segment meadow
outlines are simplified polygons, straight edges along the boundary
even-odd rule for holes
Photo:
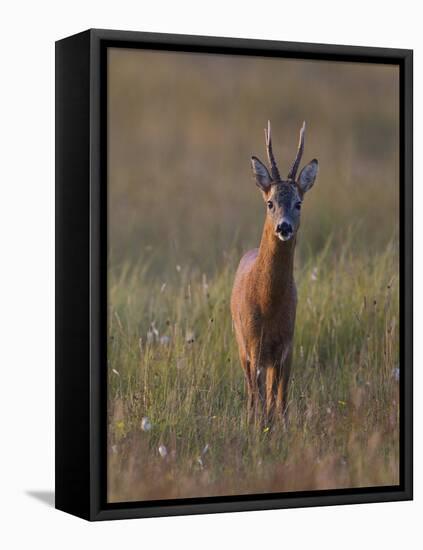
[[[220,58],[184,54],[175,61],[174,54],[117,50],[110,54],[109,68],[108,475],[108,501],[143,500],[386,485],[399,483],[399,409],[398,134],[397,73],[393,67],[287,60]],[[282,172],[294,156],[300,122],[308,121],[304,162],[317,156],[321,169],[315,186],[305,200],[296,253],[295,276],[299,293],[293,364],[288,400],[289,422],[287,429],[251,426],[247,423],[245,389],[230,317],[229,300],[235,270],[243,252],[258,245],[264,218],[264,204],[250,174],[249,157],[253,152],[265,161],[263,129],[268,117],[272,120],[274,147]]]

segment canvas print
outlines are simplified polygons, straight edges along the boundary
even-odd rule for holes
[[[399,485],[399,131],[399,69],[397,65],[178,52],[111,47],[107,51],[108,334],[107,361],[107,498],[110,503],[393,486]]]

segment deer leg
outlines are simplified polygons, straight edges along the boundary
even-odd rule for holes
[[[279,381],[277,387],[276,407],[277,415],[281,420],[284,428],[288,428],[289,420],[288,409],[287,405],[288,383],[288,376],[283,375]]]
[[[274,420],[275,414],[276,403],[277,393],[277,372],[275,366],[271,366],[266,369],[266,421],[268,424],[272,424]]]
[[[254,419],[254,413],[255,401],[254,390],[253,375],[250,361],[247,360],[247,380],[248,402],[248,421],[251,425]]]
[[[285,423],[286,407],[286,395],[287,385],[285,376],[280,376],[278,381],[276,385],[276,411],[278,416],[282,419],[283,423]]]
[[[277,382],[276,387],[276,410],[278,415],[282,420],[286,427],[288,421],[287,406],[288,387],[289,381],[291,361],[291,353],[289,357],[283,368],[279,370]]]
[[[251,422],[254,417],[254,386],[252,380],[252,373],[251,364],[247,357],[246,353],[240,346],[239,353],[240,361],[244,372],[246,392],[247,394],[247,413],[249,422]]]
[[[247,389],[248,411],[248,419],[249,423],[252,423],[254,419],[255,409],[255,388],[253,379],[254,375],[252,371],[250,360],[246,359],[246,367],[245,371],[246,377],[245,376]]]
[[[248,360],[249,366],[249,380],[251,391],[251,409],[250,420],[255,423],[261,421],[264,398],[264,393],[263,370],[260,365],[260,354],[258,349],[250,349]]]
[[[261,426],[265,427],[266,405],[266,370],[262,365],[256,369],[256,415],[258,419]]]

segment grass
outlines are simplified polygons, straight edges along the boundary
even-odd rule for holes
[[[398,484],[399,478],[398,380],[399,374],[398,277],[397,244],[391,241],[379,254],[356,256],[353,252],[354,233],[344,239],[343,252],[333,252],[330,238],[319,254],[297,263],[296,274],[299,295],[293,367],[289,395],[289,429],[261,430],[247,425],[244,383],[231,324],[229,300],[236,261],[235,254],[225,257],[222,269],[211,278],[193,269],[175,266],[176,277],[169,283],[148,277],[148,264],[124,265],[110,273],[109,292],[109,501],[156,499]]]

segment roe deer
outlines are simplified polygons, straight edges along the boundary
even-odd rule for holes
[[[253,155],[251,161],[256,183],[263,195],[267,211],[260,247],[249,251],[242,258],[236,273],[231,299],[231,311],[241,364],[244,370],[248,395],[248,408],[250,420],[257,416],[260,406],[262,423],[270,424],[277,415],[285,422],[287,401],[287,392],[290,373],[297,300],[293,271],[296,236],[300,223],[300,212],[304,194],[313,186],[318,170],[318,161],[314,159],[302,169],[297,180],[296,176],[304,149],[305,122],[301,128],[297,154],[286,179],[281,179],[272,149],[270,120],[264,136],[271,173],[263,163]]]

